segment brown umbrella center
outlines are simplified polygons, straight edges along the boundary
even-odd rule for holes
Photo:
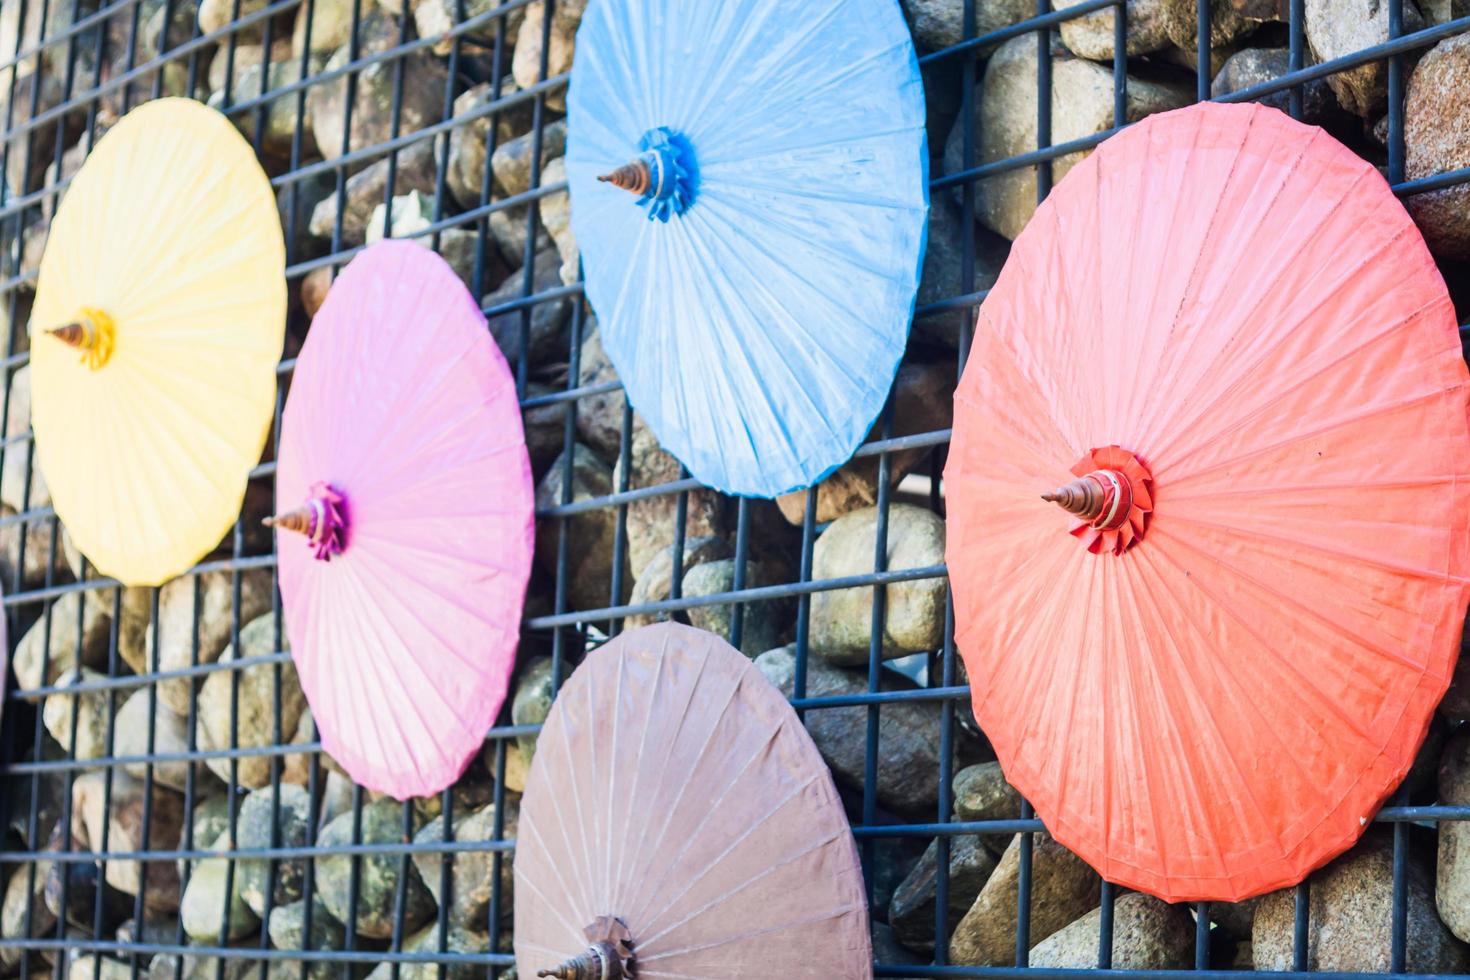
[[[1085,475],[1042,495],[1043,500],[1056,503],[1063,509],[1100,530],[1115,530],[1128,520],[1133,498],[1133,490],[1127,475],[1117,470],[1103,469]]]
[[[105,365],[112,355],[115,345],[115,324],[111,317],[99,308],[83,307],[74,320],[63,325],[47,329],[45,333],[82,352],[82,360],[93,371]]]
[[[591,945],[581,953],[566,960],[555,968],[538,970],[537,976],[559,980],[631,980],[635,979],[632,937],[625,924],[618,917],[601,915],[584,929],[584,934]]]

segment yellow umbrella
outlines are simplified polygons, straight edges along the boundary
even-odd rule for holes
[[[286,304],[283,239],[271,186],[249,146],[222,115],[192,100],[171,98],[148,103],[131,112],[101,140],[75,178],[51,226],[32,314],[33,423],[39,460],[57,513],[78,546],[99,571],[131,585],[156,585],[188,569],[219,542],[239,512],[249,472],[260,457],[273,415],[276,367],[282,350]]]

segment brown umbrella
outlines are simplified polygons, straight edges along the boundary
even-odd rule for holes
[[[516,860],[515,949],[520,976],[592,980],[625,978],[871,977],[871,952],[862,876],[851,834],[828,770],[791,707],[744,656],[712,634],[666,622],[626,633],[590,655],[564,686],[540,735],[521,809]]]

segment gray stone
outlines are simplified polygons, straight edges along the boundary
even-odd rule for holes
[[[330,56],[333,52],[349,43],[351,35],[354,0],[314,0],[310,7],[304,4],[297,9],[292,36],[291,47],[292,58],[298,62],[308,49],[312,55]],[[310,38],[307,37],[308,11],[310,15]]]
[[[268,0],[201,0],[198,13],[200,32],[206,35],[221,30],[230,25],[233,20],[258,12],[268,6]],[[259,38],[262,30],[262,22],[258,21],[252,25],[231,31],[242,40]]]
[[[234,619],[234,589],[232,573],[221,571],[181,577],[167,583],[160,589],[158,621],[146,632],[146,662],[142,657],[123,655],[136,673],[148,673],[155,642],[158,650],[157,670],[167,672],[188,669],[195,661],[195,607],[197,602],[199,613],[197,637],[197,664],[214,663],[230,642]],[[239,623],[244,624],[270,610],[273,586],[269,569],[259,569],[240,572]],[[187,715],[195,684],[189,678],[173,678],[157,682],[160,702],[178,714]]]
[[[438,906],[448,897],[452,898],[448,913],[451,926],[471,929],[485,927],[492,896],[497,852],[490,850],[455,852],[448,860],[450,867],[450,897],[441,893],[443,855],[423,852],[414,854],[414,862],[422,879]],[[460,842],[494,840],[496,809],[492,804],[455,821],[453,839]],[[501,851],[499,860],[500,908],[503,925],[510,926],[514,896],[513,851]],[[439,844],[445,839],[443,817],[429,821],[414,837],[417,844]],[[518,802],[508,796],[500,840],[515,840],[518,828]]]
[[[566,358],[568,351],[567,328],[573,301],[568,297],[557,297],[539,301],[527,309],[496,314],[489,317],[490,330],[510,366],[515,370],[521,356],[522,344],[522,320],[528,319],[528,364],[536,366],[557,358]],[[530,294],[526,292],[524,272],[511,274],[492,292],[482,298],[481,307],[488,309],[558,288],[562,285],[559,274],[559,259],[554,251],[547,250],[535,256]]]
[[[205,943],[215,943],[237,939],[254,932],[260,921],[242,898],[238,885],[238,868],[232,875],[229,861],[223,858],[201,860],[192,871],[180,904],[180,917],[185,930],[192,939]],[[217,852],[230,851],[227,831],[207,848]]]
[[[395,900],[400,882],[400,858],[396,855],[376,855],[358,858],[360,869],[356,930],[366,937],[384,939],[392,937],[395,921]],[[346,923],[349,913],[349,887],[354,858],[348,854],[318,857],[315,863],[315,883],[322,900],[337,919]],[[387,798],[373,801],[363,808],[361,822],[361,842],[369,844],[395,843],[404,840],[403,805]],[[404,930],[417,929],[434,911],[434,900],[421,881],[417,869],[409,861],[404,882],[403,923]],[[353,814],[349,811],[333,819],[321,832],[318,841],[324,848],[353,843]],[[408,829],[410,834],[420,829],[412,823]]]
[[[1470,166],[1470,35],[1464,34],[1441,41],[1422,58],[1410,78],[1405,109],[1406,177],[1416,179]],[[1405,203],[1435,256],[1443,260],[1470,261],[1470,183],[1407,197]],[[1458,698],[1464,698],[1464,685],[1459,685]]]
[[[60,547],[54,556],[51,552],[51,519],[42,518],[21,522],[0,524],[0,576],[0,580],[8,584],[15,581],[15,560],[20,557],[20,547],[23,536],[25,544],[22,586],[29,589],[68,583],[75,580],[75,569],[80,568],[80,556],[63,525],[60,531]],[[0,505],[0,518],[15,518],[18,512],[8,506]]]
[[[625,401],[623,389],[619,386],[612,390],[584,397],[578,400],[576,408],[576,427],[579,438],[602,458],[611,462],[618,460],[620,449],[620,437]],[[579,360],[579,384],[585,387],[602,385],[620,380],[603,347],[600,334],[592,325],[585,325]]]
[[[1194,937],[1195,929],[1193,917],[1185,906],[1168,904],[1142,893],[1129,893],[1117,897],[1114,904],[1113,935],[1111,967],[1115,969],[1188,969],[1193,967]],[[1031,967],[1090,969],[1098,966],[1101,909],[1095,909],[1033,946],[1028,963]]]
[[[882,656],[890,659],[935,649],[943,642],[947,585],[943,576],[891,584],[886,589]],[[810,643],[812,650],[833,664],[864,665],[868,659],[872,622],[873,590],[871,586],[816,592],[811,601]],[[817,581],[873,572],[878,508],[868,508],[848,513],[831,524],[816,541],[813,554],[812,578]],[[944,520],[924,508],[896,503],[889,508],[886,544],[886,569],[893,571],[941,565],[944,560]]]
[[[1111,62],[1114,56],[1114,9],[1108,8],[1062,22],[1058,27],[1062,42],[1073,54],[1087,59]],[[1125,49],[1127,57],[1160,51],[1171,42],[1165,28],[1168,0],[1127,0]],[[1067,9],[1080,4],[1084,0],[1054,0],[1053,9]]]
[[[1354,848],[1311,876],[1307,970],[1385,972],[1390,968],[1393,903],[1392,840],[1372,832]],[[1470,967],[1466,949],[1437,918],[1425,867],[1411,854],[1406,893],[1407,930],[1406,967],[1409,972],[1460,973]],[[1254,917],[1252,945],[1256,970],[1292,970],[1294,961],[1295,889],[1289,888],[1262,896]]]
[[[1164,32],[1172,43],[1181,49],[1192,52],[1197,51],[1198,29],[1198,15],[1197,0],[1162,0],[1162,19]],[[1256,27],[1256,23],[1240,14],[1232,0],[1210,0],[1210,47],[1218,50],[1248,33]]]
[[[202,748],[211,750],[278,745],[287,732],[295,733],[306,702],[293,664],[289,659],[282,663],[258,663],[238,669],[220,670],[210,674],[198,694],[199,741]],[[275,617],[269,614],[250,621],[240,632],[239,653],[234,646],[227,647],[218,659],[221,664],[233,662],[238,656],[255,657],[277,652]],[[246,756],[237,758],[213,757],[205,762],[223,780],[230,782],[233,770],[239,786],[250,788],[264,787],[271,777],[272,757]],[[278,671],[280,704],[279,735],[274,711]],[[287,645],[284,633],[281,637],[282,649]],[[237,692],[232,696],[238,678]]]
[[[77,759],[95,759],[113,755],[109,741],[109,715],[115,708],[115,694],[111,702],[106,690],[92,690],[77,694],[52,694],[44,700],[43,719],[48,733],[68,754]],[[106,675],[83,668],[69,671],[57,680],[57,686],[66,687],[105,681]]]
[[[950,961],[955,964],[981,966],[1007,966],[1014,963],[1020,857],[1023,835],[1016,835],[974,903],[951,937]],[[1039,833],[1033,835],[1030,934],[1033,943],[1039,943],[1099,906],[1101,879],[1087,864],[1048,835]]]
[[[579,280],[580,255],[571,225],[569,192],[562,190],[547,195],[541,198],[538,205],[541,224],[554,243],[561,261],[560,280],[569,286]],[[563,183],[567,180],[564,158],[559,157],[550,161],[543,170],[539,186],[547,187]]]
[[[370,244],[387,237],[400,238],[422,237],[421,233],[428,229],[435,220],[433,203],[429,196],[417,191],[412,191],[407,194],[392,198],[390,202],[381,202],[375,206],[369,218],[366,233],[366,241]]]
[[[876,792],[881,805],[900,813],[933,815],[939,797],[940,707],[937,702],[917,701],[885,704],[879,714],[879,758]],[[804,722],[823,758],[839,780],[861,788],[865,769],[867,709],[858,705],[810,711]],[[806,696],[853,695],[868,690],[865,674],[830,666],[815,656],[807,661]],[[787,646],[764,652],[754,661],[764,676],[789,698],[794,696],[795,647]],[[959,764],[971,762],[978,753],[970,736],[956,732],[955,749]],[[881,681],[882,690],[910,690],[914,685],[901,675],[885,671]]]
[[[486,159],[492,122],[495,126],[497,146],[509,143],[532,128],[534,100],[525,100],[497,112],[482,114],[450,131],[447,184],[455,199],[465,208],[475,207],[481,204],[482,191],[486,191]],[[521,90],[512,77],[506,76],[500,83],[498,100],[493,84],[486,82],[472,87],[456,98],[453,107],[455,119],[461,118],[497,101],[504,100]]]
[[[283,950],[339,950],[345,946],[345,930],[320,900],[314,896],[312,907],[310,945],[306,945],[306,901],[302,900],[272,908],[266,929],[273,947]],[[308,965],[308,975],[315,980],[333,980],[341,974],[340,965],[317,961]]]
[[[17,440],[5,448],[3,464],[0,468],[0,503],[17,513],[50,505],[51,498],[38,458],[29,444],[18,440],[29,433],[31,404],[30,366],[26,363],[11,373],[4,433],[6,440]]]
[[[793,603],[789,598],[746,603],[742,614],[741,651],[751,657],[777,646],[789,632],[793,611]],[[682,583],[683,595],[691,598],[735,591],[736,562],[731,558],[695,565],[685,573]],[[727,640],[732,641],[735,605],[731,604],[694,606],[686,611],[691,625]],[[770,565],[756,561],[747,561],[743,589],[778,584],[782,578]]]
[[[439,122],[442,116],[447,75],[443,62],[427,52],[418,51],[402,58],[371,63],[356,73],[356,89],[347,151],[355,151],[387,141],[393,135],[394,119],[393,107],[396,76],[401,64],[403,77],[401,109],[397,132],[403,135]],[[347,84],[345,76],[310,87],[307,98],[313,133],[318,150],[326,160],[333,160],[344,154],[343,135],[346,124]],[[342,67],[349,62],[349,48],[345,46],[333,54],[326,67],[329,72]]]
[[[298,785],[280,785],[278,796],[269,786],[250,793],[242,803],[237,817],[236,832],[238,848],[244,850],[303,847],[307,844],[311,815],[311,802],[309,793]],[[267,892],[270,887],[271,862],[262,860],[242,860],[237,863],[235,881],[240,896],[257,917],[267,916]],[[300,900],[307,870],[305,859],[275,861],[274,884],[270,904],[275,907]]]
[[[1462,633],[1460,653],[1447,691],[1439,706],[1439,714],[1454,725],[1470,720],[1470,618],[1468,618]]]
[[[65,975],[68,980],[131,980],[133,974],[131,965],[111,957],[99,955],[87,950],[72,948],[66,952],[67,963]]]
[[[898,437],[947,429],[951,426],[955,373],[952,362],[947,360],[941,363],[904,363],[899,368],[893,384],[892,397],[894,404],[892,436]],[[848,513],[875,505],[878,494],[880,456],[871,455],[852,459],[819,484],[815,519],[818,524],[831,522]],[[890,489],[929,456],[929,448],[898,450],[888,454]],[[781,513],[792,525],[801,525],[805,515],[807,491],[801,490],[776,498]],[[883,430],[881,416],[868,434],[867,441],[881,439]]]
[[[876,961],[885,965],[905,966],[910,965],[927,965],[925,960],[917,956],[905,947],[899,944],[893,935],[893,931],[888,925],[873,919],[870,923],[871,940],[874,957]],[[915,978],[902,978],[902,980],[915,980]]]
[[[552,674],[553,660],[549,657],[536,657],[524,664],[518,674],[512,704],[512,723],[517,726],[530,725],[539,725],[544,722],[549,713],[554,697]],[[534,757],[537,735],[533,734],[517,735],[517,744],[528,766]]]
[[[56,916],[44,902],[45,883],[52,864],[48,861],[38,861],[33,864],[16,864],[9,878],[0,910],[0,937],[9,940],[27,937],[27,916],[31,917],[29,937],[40,937],[54,934]],[[14,970],[20,962],[22,950],[14,946],[2,946],[0,950],[0,968],[7,972]]]
[[[149,686],[136,689],[118,708],[116,720],[114,754],[121,757],[186,753],[189,749],[188,726],[186,718],[177,714],[158,701],[156,690]],[[190,764],[182,761],[152,763],[153,778],[160,784],[182,792],[186,788]],[[196,768],[196,788],[205,788],[215,784],[208,768]],[[144,780],[150,767],[149,763],[136,762],[125,765],[127,773]],[[150,713],[153,718],[151,748],[149,742],[150,729],[149,722]]]
[[[43,895],[44,906],[54,919],[63,917],[67,923],[85,927],[90,931],[100,911],[103,929],[111,928],[131,912],[134,903],[132,897],[121,892],[102,879],[102,867],[95,861],[53,861],[47,862]],[[56,827],[45,850],[55,853],[64,850],[62,827]],[[74,852],[89,849],[86,836],[78,836],[74,833],[67,849]]]
[[[952,46],[964,39],[964,0],[900,0],[916,44],[932,51]],[[1033,0],[997,0],[997,2],[975,3],[975,36],[986,34],[1034,16],[1036,8]]]
[[[1387,41],[1390,4],[1374,0],[1305,0],[1304,32],[1315,60],[1320,62],[1339,58]],[[1373,119],[1383,112],[1387,104],[1387,61],[1377,60],[1328,76],[1327,81],[1344,109],[1366,119]],[[1413,0],[1403,3],[1403,33],[1411,33],[1424,27],[1424,22]]]
[[[957,773],[952,780],[954,812],[956,819],[968,822],[1019,819],[1021,810],[1022,797],[1005,779],[999,761],[990,761],[967,767]],[[997,853],[1003,852],[1010,842],[1010,835],[984,834],[980,836],[984,844]]]
[[[1438,828],[1438,848],[1435,899],[1440,919],[1459,939],[1470,942],[1470,821],[1442,821]],[[1470,804],[1470,729],[1462,727],[1448,742],[1443,753],[1439,774],[1439,805],[1462,806]]]
[[[208,67],[209,91],[213,94],[223,95],[228,80],[232,104],[241,100],[237,93],[244,74],[254,68],[258,70],[264,59],[264,49],[260,43],[262,39],[257,31],[248,43],[236,44],[233,61],[230,57],[227,45],[217,47]],[[279,40],[272,45],[269,59],[272,65],[288,63],[292,60],[289,41]]]
[[[629,603],[634,606],[666,600],[671,595],[674,554],[673,544],[658,552],[639,572]],[[728,541],[721,537],[708,535],[685,539],[683,559],[680,570],[681,593],[683,588],[683,575],[695,566],[732,557],[733,551]],[[669,619],[669,613],[629,615],[625,621],[625,628],[632,629]]]
[[[931,197],[925,256],[917,302],[919,307],[993,287],[1007,258],[1010,242],[975,223],[974,229],[971,282],[967,284],[964,278],[964,222],[961,207],[950,195],[942,194]],[[973,323],[973,310],[968,307],[917,316],[914,322],[914,331],[923,338],[957,349],[962,328]],[[957,135],[954,167],[963,170],[962,141]],[[895,426],[905,421],[906,413],[895,410]]]
[[[270,157],[289,158],[297,128],[297,93],[293,91],[270,100],[265,107],[265,124],[260,129],[259,151]],[[265,72],[263,63],[258,62],[239,70],[237,81],[230,94],[230,106],[259,98],[262,94],[261,82]],[[301,80],[302,68],[299,58],[288,58],[281,61],[273,59],[269,66],[269,82],[264,92],[276,91]],[[253,110],[229,116],[247,139],[255,141],[259,111]],[[225,109],[224,91],[217,91],[211,95],[208,104],[215,109]],[[308,67],[308,77],[320,72],[325,62],[325,57],[314,59]],[[308,99],[306,112],[301,121],[301,126],[311,127],[310,104]]]
[[[134,852],[171,849],[179,838],[183,822],[183,798],[176,792],[156,783],[148,795],[144,782],[114,769],[111,773],[111,808],[104,812],[103,804],[109,789],[106,772],[90,772],[76,778],[72,787],[73,813],[73,833],[90,842],[92,848],[100,850],[105,839],[108,852]],[[179,879],[177,866],[171,860],[148,862],[144,903],[147,908],[164,912],[176,911],[179,900]],[[129,895],[138,895],[141,875],[139,861],[112,859],[106,863],[106,881],[116,889]],[[149,809],[148,835],[146,844],[143,837],[145,801]]]
[[[604,507],[577,513],[568,517],[537,520],[536,532],[536,559],[548,575],[556,572],[559,541],[564,524],[568,547],[567,599],[571,610],[594,609],[616,604],[631,594],[632,574],[624,555],[623,593],[615,599],[611,594],[614,541],[616,536],[617,510]],[[538,485],[535,505],[538,511],[563,503],[564,489],[569,490],[571,502],[608,496],[613,490],[612,470],[589,449],[578,442],[571,455],[571,483],[566,483],[565,454],[559,456]]]
[[[375,208],[381,204],[386,194],[390,159],[383,157],[348,178],[344,186],[345,203],[341,210],[342,220],[342,247],[352,247],[365,243],[368,224]],[[394,172],[393,196],[398,197],[415,191],[431,196],[435,189],[436,173],[433,141],[423,140],[412,144],[398,152]],[[323,199],[311,213],[309,228],[312,235],[329,240],[334,233],[338,212],[338,201],[335,193]]]
[[[480,15],[506,3],[511,0],[416,0],[411,4],[417,34],[421,38],[438,38],[430,49],[439,57],[446,57],[452,53],[455,39],[443,35],[462,22]],[[460,35],[462,54],[472,50],[473,40]],[[476,33],[493,35],[495,28],[492,22]]]
[[[1288,48],[1245,48],[1229,56],[1212,82],[1211,93],[1215,99],[1275,80],[1290,72],[1290,54]],[[1340,114],[1337,100],[1325,80],[1317,79],[1303,85],[1302,100],[1302,117],[1305,121],[1320,123]],[[1289,105],[1289,92],[1284,90],[1266,95],[1254,101],[1287,112]]]
[[[492,172],[501,191],[508,196],[524,193],[531,188],[532,167],[536,152],[536,133],[528,132],[509,140],[497,146],[491,157]],[[539,159],[543,168],[548,162],[561,157],[565,151],[567,129],[565,120],[557,120],[542,126]],[[544,178],[540,182],[543,186],[551,181]]]
[[[488,934],[453,925],[443,936],[445,951],[451,953],[483,953],[489,950]],[[440,932],[435,923],[404,939],[404,952],[438,952],[440,948]],[[440,980],[441,965],[437,963],[407,963],[398,966],[396,973],[399,980]],[[444,980],[479,980],[486,972],[484,966],[451,959],[445,969]],[[368,974],[368,980],[393,980],[395,973],[393,963],[381,963]]]
[[[531,460],[533,473],[539,479],[563,448],[568,413],[572,410],[570,403],[565,400],[522,408],[522,417],[527,453]],[[527,399],[548,395],[564,389],[537,382],[528,382],[526,388]]]
[[[188,827],[181,826],[176,844],[177,849],[186,851],[203,850],[228,830],[231,798],[227,795],[211,796],[195,806]],[[199,859],[180,859],[177,863],[180,880],[199,863]]]
[[[24,690],[55,684],[62,675],[74,671],[77,666],[105,669],[108,659],[111,630],[110,605],[100,592],[67,592],[50,605],[50,621],[43,615],[24,634],[17,645],[11,662],[19,685]],[[77,627],[79,605],[81,609],[81,629]]]
[[[974,161],[979,165],[1030,152],[1037,148],[1037,52],[1034,37],[1018,37],[1003,44],[989,60],[978,100],[980,118],[975,130],[977,143]],[[1086,60],[1053,55],[1052,140],[1053,145],[1080,139],[1111,128],[1114,122],[1112,69]],[[1017,168],[976,182],[977,216],[983,225],[1013,241],[1036,208],[1037,188],[1034,168]],[[1129,76],[1127,83],[1126,121],[1133,122],[1153,113],[1183,106],[1193,101],[1193,86],[1171,81],[1158,81]],[[945,172],[952,173],[961,170],[963,127],[956,125],[945,148]],[[1081,152],[1058,157],[1052,162],[1053,180],[1058,181],[1087,154]]]
[[[889,908],[888,918],[895,940],[907,947],[922,951],[932,951],[935,947],[936,923],[935,919],[938,870],[938,840],[931,842],[927,850],[896,890]],[[977,837],[968,835],[950,838],[947,927],[952,930],[969,909],[997,865],[997,858]]]
[[[512,63],[512,73],[520,88],[528,88],[543,80],[570,71],[575,47],[575,34],[586,5],[586,0],[561,0],[555,4],[548,39],[545,30],[545,2],[533,2],[528,6],[518,36]],[[549,91],[544,99],[547,107],[558,112],[565,111],[565,86]],[[544,52],[546,59],[545,75],[541,75],[541,61]]]
[[[672,546],[675,536],[679,494],[668,493],[631,502],[627,508],[627,544],[631,568],[644,568],[659,552]],[[656,437],[639,416],[635,416],[627,459],[620,458],[613,474],[613,486],[621,487],[623,471],[628,471],[628,489],[641,489],[677,481],[683,474],[683,467],[677,459],[662,449]],[[731,533],[735,530],[733,518],[720,495],[712,490],[700,488],[688,492],[684,532],[686,539]]]
[[[484,286],[504,282],[511,270],[492,242],[488,242],[476,231],[468,227],[444,229],[431,237],[423,240],[425,244],[435,249],[456,273],[472,295],[479,295]],[[479,277],[477,282],[477,264]]]

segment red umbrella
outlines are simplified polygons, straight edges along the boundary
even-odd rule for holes
[[[871,952],[862,876],[850,831],[826,765],[790,706],[745,657],[713,634],[666,622],[631,631],[592,653],[561,690],[539,738],[520,813],[516,859],[515,946],[519,975],[586,980],[779,977],[870,978]]]
[[[1292,884],[1352,844],[1410,766],[1456,661],[1470,575],[1470,444],[1464,364],[1451,300],[1418,232],[1378,172],[1325,134],[1265,107],[1206,104],[1155,116],[1111,139],[1062,181],[1021,236],[983,308],[956,406],[954,441],[946,473],[958,641],[970,674],[975,712],[1013,784],[1031,800],[1050,831],[1110,880],[1167,898],[1234,900]]]

